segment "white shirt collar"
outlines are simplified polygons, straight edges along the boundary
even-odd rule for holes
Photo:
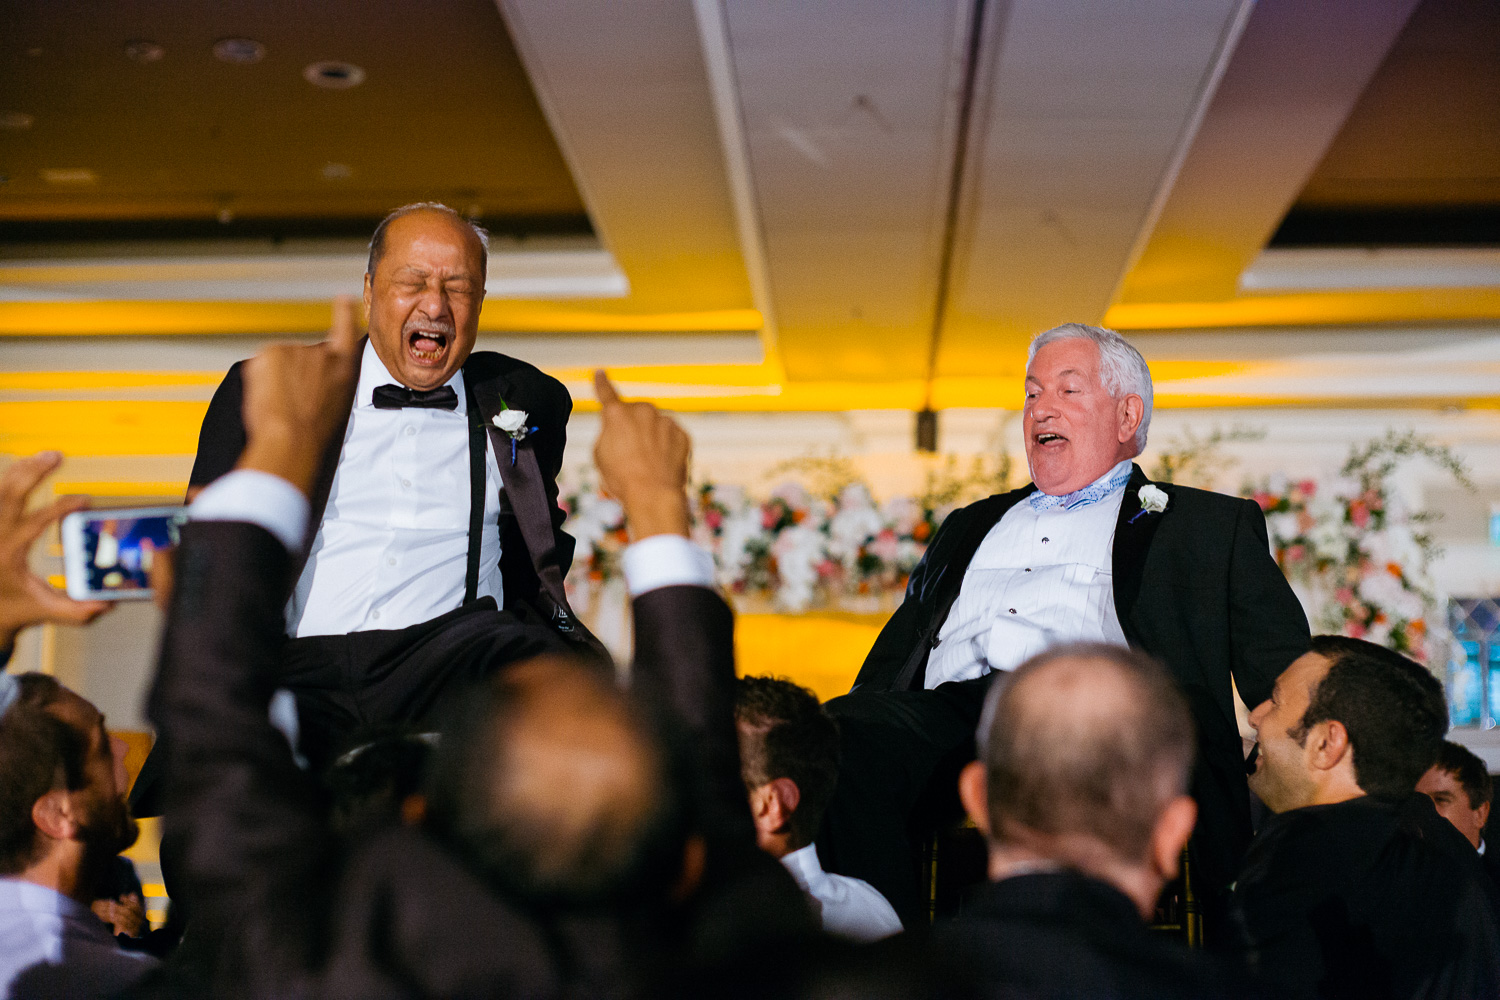
[[[810,844],[802,848],[788,853],[780,859],[802,889],[808,892],[813,891],[813,887],[827,878],[819,860],[815,844]]]
[[[392,376],[379,357],[371,341],[367,340],[364,349],[359,380],[356,389],[354,401],[355,408],[373,408],[373,391],[380,386],[390,384],[400,385],[399,380]],[[457,405],[454,412],[463,417],[467,413],[462,367],[445,383],[457,393]]]

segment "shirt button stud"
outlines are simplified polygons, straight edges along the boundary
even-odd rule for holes
[[[1047,537],[1043,537],[1040,541],[1044,544],[1048,543],[1051,540]]]
[[[380,611],[376,610],[371,612],[371,619],[376,619],[378,620],[381,616]]]
[[[403,488],[408,488],[412,485],[409,479],[403,479],[402,484]]]
[[[1009,612],[1011,614],[1017,614],[1016,609],[1010,607]]]
[[[408,436],[412,436],[416,434],[416,428],[409,426],[405,430],[405,434]]]
[[[393,557],[389,557],[387,560],[388,565],[393,566],[397,566],[397,559]]]
[[[1029,567],[1024,569],[1024,572],[1030,572],[1033,570]]]

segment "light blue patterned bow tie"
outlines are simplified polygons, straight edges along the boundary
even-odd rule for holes
[[[1028,500],[1033,510],[1040,512],[1060,507],[1064,510],[1069,510],[1095,503],[1107,497],[1125,485],[1130,480],[1131,470],[1128,466],[1119,473],[1063,496],[1048,495],[1038,490],[1029,495]]]

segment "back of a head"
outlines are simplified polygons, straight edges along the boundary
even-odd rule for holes
[[[435,733],[411,732],[388,728],[366,731],[352,741],[352,747],[334,760],[324,775],[324,783],[330,795],[330,818],[333,828],[343,836],[359,837],[403,819],[403,808],[410,798],[423,792],[428,764],[436,741]]]
[[[431,809],[437,828],[452,837],[502,891],[542,905],[609,905],[629,896],[662,895],[680,866],[687,827],[682,800],[668,751],[651,720],[598,669],[562,657],[544,657],[506,667],[462,701],[460,711],[439,745],[432,774]]]
[[[1022,664],[1007,678],[998,679],[988,695],[980,729],[979,758],[985,764],[991,836],[997,843],[1015,842],[1049,854],[1060,844],[1086,838],[1131,863],[1145,858],[1155,823],[1168,803],[1185,792],[1196,748],[1192,719],[1185,702],[1167,672],[1147,655],[1103,643],[1062,644]]]
[[[796,782],[801,796],[791,821],[794,842],[798,847],[811,842],[834,791],[841,757],[838,727],[812,691],[783,678],[755,676],[739,679],[736,692],[736,717],[740,737],[741,773],[748,791],[782,777]]]
[[[1363,640],[1333,635],[1313,636],[1312,651],[1330,661],[1328,672],[1313,692],[1300,726],[1303,733],[1321,721],[1337,720],[1348,733],[1356,782],[1365,793],[1379,799],[1398,800],[1412,793],[1423,774],[1436,762],[1448,723],[1446,704],[1441,683],[1422,666],[1393,651]]]
[[[65,690],[54,678],[39,674],[25,674],[15,678],[18,688],[14,702],[0,717],[0,875],[16,875],[37,860],[37,835],[31,812],[36,801],[60,785],[73,790],[87,784],[84,771],[88,745],[87,737],[47,709],[64,696]]]

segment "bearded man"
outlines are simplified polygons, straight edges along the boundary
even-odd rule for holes
[[[1278,674],[1309,647],[1309,627],[1299,603],[1271,556],[1263,513],[1254,502],[1170,484],[1152,484],[1132,459],[1145,448],[1153,398],[1150,372],[1140,353],[1116,332],[1072,323],[1041,333],[1030,346],[1023,413],[1026,452],[1033,483],[953,512],[912,574],[904,602],[881,632],[849,694],[828,704],[843,733],[842,770],[818,843],[828,869],[866,880],[888,897],[909,929],[927,918],[914,839],[958,812],[955,792],[957,773],[975,755],[974,734],[990,679],[1060,642],[1105,642],[1142,651],[1165,663],[1190,707],[1197,729],[1197,755],[1191,787],[1200,816],[1190,855],[1211,941],[1222,937],[1227,888],[1252,834],[1244,755],[1235,715],[1233,683],[1251,706],[1267,697]]]

